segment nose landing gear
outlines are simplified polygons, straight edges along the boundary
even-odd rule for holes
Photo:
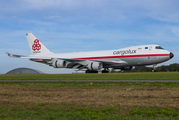
[[[152,72],[156,72],[156,68],[154,68],[158,65],[156,64],[154,64],[153,67]]]

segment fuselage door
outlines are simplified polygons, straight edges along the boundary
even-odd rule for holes
[[[152,46],[150,46],[149,49],[150,53],[152,50]]]

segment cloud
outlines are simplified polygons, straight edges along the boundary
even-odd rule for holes
[[[134,45],[149,44],[158,44],[171,51],[177,51],[179,42],[178,40],[179,32],[179,13],[178,15],[179,7],[178,8],[179,1],[177,0],[130,0],[56,0],[0,0],[0,37],[1,35],[0,44],[0,53],[1,57],[4,57],[5,52],[9,52],[19,54],[29,55],[30,53],[25,34],[31,32],[47,46],[53,52],[61,53],[77,51],[92,51],[110,49],[117,49]],[[3,62],[4,69],[8,69],[13,68],[8,65],[12,62],[13,66],[17,65],[32,66],[35,68],[41,68],[47,71],[49,66],[40,65],[36,63],[29,64],[31,61],[26,62],[26,60],[10,59],[6,55],[5,60]],[[178,57],[178,53],[172,60],[173,61],[177,61]],[[49,72],[58,72],[58,70],[54,70],[50,67]]]
[[[172,27],[171,30],[172,33],[176,36],[178,41],[179,41],[178,39],[179,35],[179,27]]]
[[[175,0],[144,0],[125,0],[127,1],[121,0],[84,0],[48,0],[15,0],[17,1],[11,0],[7,0],[9,1],[1,1],[0,4],[0,9],[1,13],[5,16],[9,15],[12,16],[16,14],[19,16],[26,16],[28,20],[28,18],[35,14],[37,18],[33,18],[37,20],[40,16],[46,18],[44,19],[49,19],[60,20],[65,22],[70,20],[72,21],[76,20],[77,21],[84,21],[84,20],[89,22],[94,20],[99,22],[104,21],[111,21],[121,23],[119,22],[127,23],[125,24],[132,22],[141,18],[151,18],[159,21],[179,23],[179,16],[178,12],[179,10],[179,6],[178,8],[179,1]]]

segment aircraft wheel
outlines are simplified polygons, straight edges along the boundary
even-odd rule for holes
[[[103,70],[102,73],[109,73],[109,71],[105,70]]]
[[[156,72],[156,70],[152,69],[152,72]]]
[[[98,73],[98,71],[89,71],[92,73]]]
[[[98,71],[94,71],[86,70],[85,73],[98,73]]]

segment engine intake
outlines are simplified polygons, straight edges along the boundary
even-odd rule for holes
[[[55,68],[66,68],[67,66],[67,62],[63,60],[55,60],[54,62],[53,60],[52,66]]]
[[[92,71],[95,70],[96,71],[102,69],[103,68],[103,64],[100,62],[93,62],[89,63],[87,67],[89,71],[90,70]]]

